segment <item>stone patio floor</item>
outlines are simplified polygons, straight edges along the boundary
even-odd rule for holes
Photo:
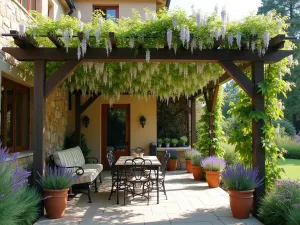
[[[245,220],[241,220],[232,218],[229,203],[229,196],[222,188],[209,189],[206,182],[193,181],[193,175],[181,170],[172,172],[167,172],[166,179],[166,188],[168,197],[167,201],[162,191],[160,194],[160,203],[156,205],[156,190],[152,190],[150,202],[148,206],[146,199],[137,199],[127,202],[126,206],[123,206],[123,193],[120,191],[120,204],[116,205],[116,194],[113,194],[112,200],[108,200],[111,184],[110,173],[106,171],[102,174],[103,182],[100,187],[99,193],[93,193],[92,197],[93,203],[87,203],[87,195],[79,194],[69,202],[64,218],[55,220],[51,220],[46,218],[42,218],[35,224],[40,225],[78,225],[91,225],[100,224],[104,225],[115,224],[133,224],[138,225],[143,224],[164,225],[168,224],[185,225],[243,225],[263,225],[253,217]]]

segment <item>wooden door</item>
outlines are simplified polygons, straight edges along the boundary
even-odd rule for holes
[[[109,169],[107,160],[106,155],[108,151],[113,151],[117,160],[121,156],[125,156],[130,155],[130,104],[115,104],[111,107],[107,104],[102,104],[102,118],[101,122],[102,126],[102,150],[101,148],[102,159],[101,161],[105,169]]]

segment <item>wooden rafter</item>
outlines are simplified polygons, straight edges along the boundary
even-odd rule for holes
[[[95,103],[95,100],[100,96],[98,95],[94,95],[92,96],[87,100],[86,101],[83,105],[80,106],[80,114],[82,114],[94,101]]]
[[[34,48],[36,48],[38,45],[38,43],[31,37],[25,34],[25,36],[24,37],[20,37],[19,32],[15,30],[11,30],[10,33],[12,36],[14,40],[14,44],[23,49]]]
[[[48,34],[48,37],[51,42],[58,48],[64,48],[64,43],[59,39],[60,38],[56,36],[51,34]]]
[[[293,54],[293,50],[283,50],[279,51],[271,50],[267,52],[264,56],[259,57],[256,53],[252,53],[252,51],[246,50],[245,51],[220,49],[216,50],[212,49],[207,49],[200,51],[199,49],[195,50],[193,54],[188,50],[184,49],[178,49],[176,55],[171,51],[167,49],[150,49],[151,55],[151,62],[216,62],[225,60],[238,62],[263,61],[266,63],[270,63],[277,62],[286,57]],[[77,48],[70,48],[67,54],[64,49],[49,48],[22,49],[18,48],[4,47],[2,50],[20,61],[32,61],[36,59],[51,61],[56,61],[77,60]],[[140,49],[136,55],[134,54],[135,50],[127,48],[115,48],[108,57],[105,48],[90,48],[82,60],[108,62],[145,62],[146,49]]]
[[[49,80],[47,80],[45,90],[45,97],[49,96],[50,93],[63,82],[66,78],[70,76],[75,69],[79,66],[80,62],[79,60],[68,60],[49,78]]]
[[[253,84],[249,78],[242,72],[242,70],[231,61],[220,61],[219,63],[224,69],[232,78],[236,83],[238,83],[241,88],[251,97],[253,96],[253,92],[254,88]]]

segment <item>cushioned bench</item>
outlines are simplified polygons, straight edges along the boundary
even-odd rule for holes
[[[74,179],[73,185],[80,184],[87,185],[89,202],[91,203],[91,186],[95,184],[95,192],[98,192],[97,179],[98,177],[101,183],[101,173],[103,169],[103,165],[98,163],[98,159],[94,158],[87,158],[85,159],[79,146],[72,148],[68,149],[54,152],[52,156],[50,156],[50,161],[57,166],[73,169],[74,176],[78,175],[76,179]]]

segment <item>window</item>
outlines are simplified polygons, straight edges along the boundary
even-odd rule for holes
[[[30,90],[29,88],[9,80],[5,78],[2,78],[1,95],[1,140],[3,146],[7,146],[10,152],[17,152],[29,149],[29,115],[30,109],[29,105],[30,101]]]
[[[30,10],[36,10],[36,0],[19,0],[19,1],[25,9]]]
[[[114,21],[115,23],[116,21],[116,19],[119,18],[119,7],[117,6],[94,6],[94,11],[97,10],[101,10],[105,14],[104,17],[106,20],[110,20],[109,19]]]

